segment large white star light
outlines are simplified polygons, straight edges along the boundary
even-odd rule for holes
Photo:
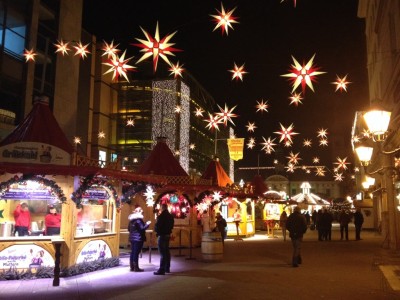
[[[232,15],[236,8],[236,7],[231,10],[229,10],[225,12],[225,8],[221,2],[221,10],[220,12],[217,8],[216,10],[218,13],[218,15],[209,15],[213,17],[215,22],[217,23],[213,31],[214,31],[219,28],[221,28],[222,34],[222,36],[225,32],[227,36],[228,34],[228,30],[230,27],[233,31],[233,27],[232,24],[235,23],[239,23],[239,22],[235,20],[238,18]]]

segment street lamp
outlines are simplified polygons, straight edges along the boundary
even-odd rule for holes
[[[382,175],[382,183],[384,186],[382,190],[386,194],[382,194],[382,199],[386,199],[386,204],[388,227],[388,231],[385,240],[388,239],[389,246],[393,249],[398,249],[399,245],[397,231],[398,231],[397,224],[398,224],[396,207],[398,206],[396,203],[394,185],[394,181],[398,172],[394,165],[394,154],[400,150],[399,148],[389,151],[385,150],[384,146],[388,136],[388,130],[391,116],[391,112],[383,110],[372,110],[363,114],[363,117],[368,128],[368,132],[373,141],[378,143],[379,147],[379,153],[384,155],[382,158],[382,166],[376,170],[371,172],[365,172],[369,175],[379,174]],[[366,169],[368,165],[370,165],[373,152],[373,147],[362,145],[355,148],[356,152],[361,164]],[[382,220],[386,221],[384,214]]]

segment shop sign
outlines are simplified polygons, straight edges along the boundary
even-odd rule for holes
[[[236,161],[242,159],[243,157],[244,138],[238,138],[234,139],[228,139],[227,141],[228,145],[229,153],[231,159]]]
[[[81,263],[88,262],[110,258],[112,257],[110,248],[109,248],[108,244],[103,241],[104,240],[92,240],[87,243],[78,255],[76,263],[78,264]]]
[[[32,245],[13,245],[5,249],[0,252],[0,269],[8,269],[12,268],[19,269],[35,269],[39,267],[54,267],[54,260],[48,251],[43,248],[36,245],[30,244]]]
[[[23,163],[51,164],[64,165],[70,165],[70,154],[59,148],[52,145],[40,143],[32,142],[20,142],[7,145],[0,147],[0,159],[2,162]]]
[[[82,194],[82,198],[85,199],[104,200],[108,200],[110,197],[107,191],[103,189],[88,189]]]
[[[56,201],[57,197],[51,194],[53,193],[47,189],[26,189],[18,187],[19,188],[11,188],[2,192],[0,196],[1,199],[20,200],[37,200]]]

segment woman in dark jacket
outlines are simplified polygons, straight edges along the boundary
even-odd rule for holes
[[[138,206],[128,218],[130,222],[128,226],[129,234],[129,239],[131,244],[130,265],[130,270],[136,272],[143,272],[144,270],[139,268],[139,264],[138,262],[140,253],[142,249],[143,245],[146,240],[146,229],[150,226],[151,220],[144,223],[143,218],[143,210]]]

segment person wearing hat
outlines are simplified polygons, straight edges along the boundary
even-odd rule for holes
[[[296,206],[292,214],[290,214],[288,218],[286,223],[286,227],[289,232],[289,236],[291,239],[293,248],[292,263],[292,267],[298,267],[298,265],[302,263],[301,252],[301,245],[303,238],[303,236],[307,229],[307,222],[305,216],[301,212],[300,207]]]
[[[143,272],[144,270],[139,267],[139,255],[143,247],[144,241],[146,241],[146,229],[150,226],[151,221],[143,222],[143,210],[140,206],[136,206],[132,214],[128,216],[129,223],[128,227],[129,235],[129,239],[131,244],[130,265],[130,271],[137,272]]]
[[[57,213],[56,207],[53,205],[49,205],[49,211],[47,215],[45,217],[45,226],[46,230],[45,234],[48,235],[59,235],[60,233],[61,219],[61,214]]]
[[[25,236],[30,235],[31,217],[27,202],[21,201],[23,202],[19,203],[13,213],[14,214],[15,226],[15,235],[18,236]]]

